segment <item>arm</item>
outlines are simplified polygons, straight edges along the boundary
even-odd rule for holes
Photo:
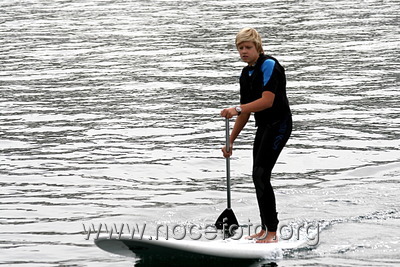
[[[275,98],[275,94],[269,91],[264,91],[261,98],[247,104],[244,104],[240,106],[242,109],[241,115],[237,117],[234,127],[230,136],[231,149],[228,153],[226,150],[225,145],[222,150],[224,157],[230,157],[232,154],[233,144],[235,140],[248,121],[251,113],[261,111],[268,108],[272,107]],[[234,116],[239,115],[234,106],[233,108],[228,108],[221,111],[221,117],[231,118]]]
[[[239,116],[238,116],[236,120],[232,131],[230,137],[230,150],[229,152],[227,151],[225,146],[222,148],[223,156],[226,158],[231,156],[232,154],[233,148],[233,144],[235,140],[248,121],[249,117],[250,117],[250,113],[243,113]]]
[[[268,108],[272,107],[274,101],[275,95],[275,94],[269,91],[265,91],[262,93],[262,97],[250,103],[241,105],[242,111],[241,115],[248,114],[250,115],[250,113],[255,112],[261,111]],[[231,118],[234,116],[238,115],[237,111],[233,106],[232,108],[228,108],[221,111],[221,115],[222,117]]]
[[[241,131],[247,123],[249,119],[250,115],[250,113],[242,113],[240,117],[239,115],[236,120],[232,131],[230,137],[230,142],[232,146],[234,142]]]
[[[247,113],[258,112],[272,107],[274,101],[275,95],[273,92],[267,91],[262,92],[262,97],[252,102],[240,106],[242,109],[242,113]]]

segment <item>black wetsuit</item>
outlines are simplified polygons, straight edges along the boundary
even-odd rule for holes
[[[284,69],[275,58],[261,54],[255,66],[243,68],[240,80],[240,88],[241,104],[245,104],[261,98],[264,91],[270,91],[275,94],[274,101],[272,107],[255,113],[255,117],[257,129],[253,150],[253,181],[255,186],[260,213],[262,226],[264,230],[276,232],[279,221],[277,217],[275,197],[270,181],[272,170],[277,160],[279,155],[290,136],[292,129],[292,118],[286,93],[286,78]]]

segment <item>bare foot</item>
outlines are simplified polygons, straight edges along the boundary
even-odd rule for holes
[[[261,239],[266,235],[266,231],[264,230],[259,231],[261,232],[245,237],[245,239],[253,240],[251,239]]]
[[[257,239],[256,243],[276,243],[278,242],[278,238],[277,237],[276,232],[267,232],[267,235],[261,236],[258,238]]]

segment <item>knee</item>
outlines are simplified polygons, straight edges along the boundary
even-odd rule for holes
[[[267,170],[263,167],[259,166],[254,166],[253,169],[253,176],[252,174],[254,184],[257,190],[258,189],[264,190],[266,184],[268,184],[270,180],[271,172]]]

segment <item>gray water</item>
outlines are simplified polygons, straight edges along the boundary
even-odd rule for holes
[[[93,237],[87,239],[82,225],[135,223],[147,226],[152,232],[158,224],[205,225],[213,223],[226,206],[225,165],[220,149],[224,142],[224,121],[218,116],[220,109],[238,104],[238,77],[243,66],[234,47],[234,35],[243,27],[255,27],[263,36],[265,51],[278,58],[287,71],[288,93],[294,117],[294,131],[274,170],[273,180],[281,223],[295,225],[306,223],[321,226],[319,244],[308,249],[285,252],[282,257],[267,260],[282,266],[395,266],[400,264],[400,211],[398,199],[400,170],[400,115],[399,92],[400,4],[397,0],[339,1],[211,1],[142,1],[2,0],[0,4],[0,244],[0,265],[24,266],[135,266],[135,259],[111,255],[94,246]],[[255,127],[252,119],[237,141],[231,163],[232,191],[232,207],[240,222],[260,223],[251,176],[251,148]]]

